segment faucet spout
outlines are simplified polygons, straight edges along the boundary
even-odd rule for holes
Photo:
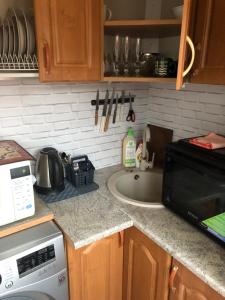
[[[149,153],[147,147],[147,143],[150,142],[150,130],[149,126],[146,126],[143,133],[143,142],[142,155],[142,159],[145,159],[147,162],[149,159]]]
[[[149,152],[147,147],[147,143],[150,142],[150,130],[149,126],[146,126],[143,133],[143,140],[142,157],[140,163],[140,170],[143,171],[144,171],[148,168],[153,168],[154,166],[155,153],[153,153],[151,160],[150,162]]]

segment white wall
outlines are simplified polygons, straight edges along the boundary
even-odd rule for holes
[[[125,121],[110,125],[110,129],[104,134],[99,133],[99,128],[94,127],[94,107],[90,106],[90,101],[95,98],[97,88],[101,92],[100,97],[104,97],[106,88],[112,90],[112,86],[105,83],[79,84],[41,84],[36,80],[28,80],[21,81],[0,81],[0,139],[14,139],[34,155],[42,148],[46,146],[52,146],[61,151],[67,151],[73,155],[80,154],[88,154],[96,168],[100,168],[120,163],[122,140],[130,123]],[[154,84],[147,85],[143,84],[113,84],[119,92],[122,88],[137,95],[134,106],[137,119],[134,128],[138,137],[140,137],[145,124],[149,123],[174,129],[174,139],[200,135],[212,130],[225,135],[225,86],[193,85],[189,84],[181,91],[175,91],[174,85]],[[125,120],[128,109],[126,104]]]
[[[149,91],[149,121],[154,124],[157,125],[170,128],[174,130],[174,139],[178,139],[188,137],[206,134],[210,131],[214,131],[225,135],[225,86],[205,85],[186,84],[186,87],[179,92],[175,90],[174,85],[165,85],[151,84]]]
[[[147,120],[148,85],[115,84],[116,91],[120,92],[122,88],[131,93],[137,95],[135,101],[134,107],[136,114],[137,122],[132,124],[125,121],[126,115],[128,111],[128,104],[126,107],[123,122],[117,122],[115,125],[111,124],[109,130],[105,133],[100,133],[98,128],[94,126],[94,112],[95,108],[91,105],[91,100],[95,99],[97,89],[100,89],[100,97],[104,98],[105,92],[108,87],[112,91],[112,86],[105,83],[95,84],[66,84],[52,85],[41,84],[36,80],[28,80],[22,81],[4,81],[0,82],[0,139],[14,139],[35,156],[39,149],[48,146],[52,146],[56,148],[60,151],[66,151],[73,155],[80,154],[88,154],[97,169],[106,166],[120,163],[121,159],[121,141],[130,125],[134,125],[134,128],[139,136]]]

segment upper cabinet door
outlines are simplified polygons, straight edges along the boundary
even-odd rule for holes
[[[195,0],[192,12],[191,23],[193,33],[192,34],[194,43],[196,46],[196,57],[192,75],[191,82],[197,83],[220,84],[225,84],[225,27],[224,23],[225,13],[225,0]]]
[[[192,49],[192,56],[189,63],[189,64],[185,71],[186,59],[187,47],[187,43],[191,44],[193,42],[189,39],[188,35],[189,31],[190,19],[191,8],[192,0],[184,0],[183,12],[182,23],[181,33],[180,40],[179,56],[178,63],[177,79],[176,84],[176,89],[179,90],[182,88],[183,82],[184,77],[185,77],[191,68],[192,65],[194,61],[194,57],[193,48]]]
[[[102,25],[102,5],[101,0],[35,0],[35,9],[36,29],[38,52],[40,80],[44,82],[53,81],[76,81],[101,80],[101,47]]]

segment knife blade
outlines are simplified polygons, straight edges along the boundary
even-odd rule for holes
[[[109,105],[108,112],[106,118],[104,129],[105,132],[108,130],[110,117],[111,115],[112,109],[114,98],[115,93],[115,89],[113,88],[112,94]]]
[[[125,96],[125,90],[122,90],[121,99],[120,114],[120,121],[123,121],[124,110]]]
[[[116,122],[116,120],[118,105],[118,94],[117,92],[116,98],[116,102],[113,116],[113,124],[117,123]]]
[[[98,124],[98,119],[99,105],[99,90],[97,90],[96,98],[96,102],[95,117],[95,126],[99,125]]]
[[[107,109],[109,94],[109,92],[107,88],[106,93],[104,103],[102,114],[100,128],[100,132],[104,132],[105,123],[106,117]]]

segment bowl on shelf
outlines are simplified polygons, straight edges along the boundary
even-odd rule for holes
[[[172,8],[173,13],[175,17],[175,18],[180,19],[182,18],[183,9],[183,5],[179,5],[181,6],[176,6]]]

